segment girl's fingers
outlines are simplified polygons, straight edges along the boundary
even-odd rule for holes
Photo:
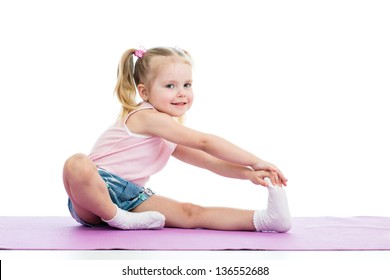
[[[261,185],[265,187],[268,187],[268,183],[263,179],[259,179],[260,186]]]
[[[286,179],[281,177],[277,170],[266,170],[257,170],[259,171],[255,171],[254,177],[250,180],[254,183],[258,185],[259,184],[266,187],[270,184],[264,179],[268,178],[270,182],[273,186],[286,186]]]
[[[274,186],[282,186],[282,182],[278,173],[276,172],[272,172],[273,181],[272,181]]]
[[[272,171],[270,175],[270,176],[269,180],[270,179],[273,186],[277,186],[278,184],[278,177],[276,172]]]
[[[278,185],[282,185],[287,186],[287,179],[283,174],[278,168],[274,167],[274,169],[272,171],[277,173],[279,183],[278,184]]]

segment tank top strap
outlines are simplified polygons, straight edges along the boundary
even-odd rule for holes
[[[136,109],[128,114],[124,120],[124,123],[126,123],[129,117],[133,114],[141,110],[150,109],[154,109],[154,106],[147,102],[142,102],[139,108]]]

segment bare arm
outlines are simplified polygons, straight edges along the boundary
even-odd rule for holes
[[[267,183],[264,179],[265,177],[269,177],[272,183],[276,185],[279,183],[278,178],[272,175],[272,173],[264,170],[256,171],[248,167],[236,164],[221,160],[202,151],[180,145],[178,145],[174,151],[173,156],[182,161],[195,166],[206,169],[219,175],[226,177],[238,179],[251,180],[255,184],[259,184],[267,187]]]
[[[284,185],[287,180],[284,176],[274,165],[262,160],[254,155],[246,151],[224,139],[215,135],[200,132],[184,126],[178,123],[168,115],[157,111],[158,110],[143,110],[134,115],[138,124],[136,133],[152,135],[158,136],[175,143],[179,145],[202,151],[225,162],[226,163],[219,163],[219,166],[230,164],[229,167],[230,169],[233,163],[242,167],[250,167],[255,170],[267,170],[276,173]],[[211,165],[206,169],[212,168]]]
[[[200,132],[181,125],[174,120],[169,115],[153,110],[145,110],[133,115],[138,117],[137,121],[142,123],[142,131],[137,133],[153,135],[158,136],[180,145],[203,151],[220,159],[245,166],[251,166],[257,163],[260,159],[254,155],[244,150],[224,139],[215,135]]]
[[[187,147],[186,146],[178,145],[174,151],[173,156],[182,161],[195,166],[206,169],[219,175],[226,177],[234,178],[239,179],[247,179],[249,172],[254,171],[248,167],[236,164],[221,160],[202,151]]]

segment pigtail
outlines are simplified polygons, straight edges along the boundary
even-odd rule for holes
[[[126,118],[127,114],[136,109],[138,105],[136,101],[136,95],[137,91],[134,79],[134,68],[133,55],[137,49],[128,49],[122,56],[118,66],[117,83],[115,88],[115,92],[118,99],[121,104],[121,111],[120,118]]]

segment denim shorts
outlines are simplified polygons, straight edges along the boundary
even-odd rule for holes
[[[101,177],[105,182],[112,202],[122,209],[128,211],[132,210],[153,195],[155,194],[151,189],[142,187],[135,184],[122,178],[103,169],[98,168],[98,172]],[[70,199],[68,199],[68,206],[71,216],[79,223],[89,227],[102,226],[107,225],[103,221],[102,224],[97,225],[93,225],[88,223],[84,221],[78,216],[73,207],[72,203]]]

